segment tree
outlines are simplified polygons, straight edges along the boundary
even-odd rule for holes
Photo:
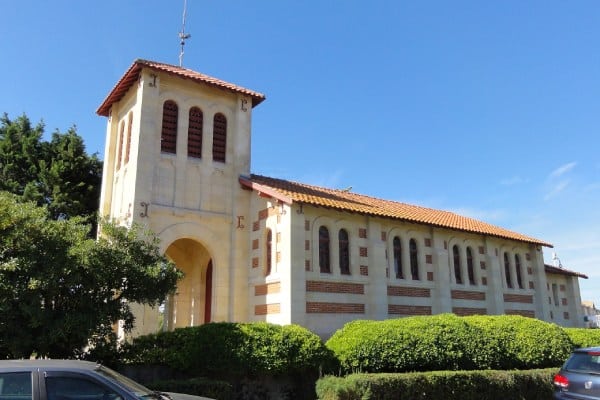
[[[47,205],[50,215],[55,219],[82,215],[89,222],[95,224],[99,203],[102,169],[102,163],[95,154],[90,156],[86,153],[83,139],[77,134],[75,126],[63,133],[56,131],[49,142],[43,141],[44,125],[40,123],[34,127],[26,115],[20,116],[12,122],[5,113],[0,119],[0,190],[5,190],[41,205]],[[95,235],[95,225],[91,233]]]
[[[160,254],[155,236],[136,227],[130,229],[105,222],[101,223],[101,234],[98,240],[89,239],[89,227],[81,218],[53,219],[47,207],[39,207],[31,202],[22,202],[14,195],[0,191],[0,321],[0,349],[4,357],[17,358],[31,356],[61,358],[76,356],[94,338],[102,338],[118,320],[124,321],[124,328],[129,331],[134,325],[134,317],[128,302],[157,305],[174,291],[180,272]]]

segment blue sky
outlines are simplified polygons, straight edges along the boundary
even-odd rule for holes
[[[318,0],[290,1],[188,0],[186,31],[192,34],[186,45],[184,66],[266,94],[267,100],[253,110],[252,172],[336,188],[353,187],[354,192],[461,213],[550,242],[556,247],[544,252],[549,264],[554,250],[565,267],[587,274],[591,279],[580,281],[582,298],[600,304],[600,34],[600,3],[596,1],[390,1]],[[103,153],[106,121],[94,112],[134,59],[141,58],[177,64],[183,0],[134,0],[76,1],[0,0],[0,75],[1,79],[0,110],[13,118],[25,112],[34,122],[44,120],[47,134],[76,125],[90,152]]]

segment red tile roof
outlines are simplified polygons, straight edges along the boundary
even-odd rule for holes
[[[283,197],[299,203],[373,216],[410,222],[444,228],[514,240],[549,247],[554,247],[549,243],[480,221],[451,212],[438,210],[397,202],[375,198],[343,190],[330,189],[286,180],[257,175],[252,175],[248,178],[241,178],[240,183],[244,179],[257,185],[261,185],[281,194]],[[255,189],[249,183],[244,185]]]
[[[588,276],[582,273],[577,272],[566,269],[562,267],[558,267],[551,265],[546,264],[544,265],[546,273],[551,273],[563,275],[580,277],[588,280]]]
[[[138,79],[142,69],[146,68],[176,76],[196,82],[203,83],[221,89],[250,96],[252,99],[252,107],[256,106],[265,99],[265,95],[218,79],[192,70],[168,64],[145,60],[137,59],[129,68],[115,86],[97,110],[97,114],[103,116],[108,116],[111,107],[113,103],[118,102]]]

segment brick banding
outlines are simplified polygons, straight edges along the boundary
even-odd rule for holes
[[[521,310],[507,309],[506,311],[505,309],[505,314],[510,315],[519,315],[527,317],[534,318],[535,316],[535,312],[531,310]]]
[[[255,305],[254,310],[254,314],[256,315],[260,315],[279,314],[280,312],[280,304],[278,303],[273,303],[271,304],[265,304]]]
[[[280,293],[280,282],[272,282],[272,283],[256,285],[254,288],[255,296],[267,295],[268,294]]]
[[[454,299],[475,300],[480,301],[484,301],[486,300],[486,296],[485,292],[470,291],[456,290],[451,290],[451,298]]]
[[[318,281],[306,281],[306,291],[309,292],[337,293],[364,294],[364,285],[356,283],[330,282]]]
[[[432,315],[432,311],[430,306],[424,306],[404,305],[388,304],[388,314],[391,315]]]
[[[533,304],[533,296],[531,295],[506,294],[504,294],[504,295],[504,302],[523,303],[529,304]]]
[[[453,307],[451,312],[459,316],[478,315],[483,315],[487,314],[487,309],[485,308],[478,308],[458,307]]]
[[[344,303],[322,302],[306,302],[306,313],[312,313],[335,314],[365,314],[365,305],[358,303]]]
[[[431,290],[427,288],[404,287],[400,286],[387,286],[387,295],[390,296],[416,297],[431,297]]]

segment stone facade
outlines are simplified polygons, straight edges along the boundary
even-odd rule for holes
[[[170,329],[213,321],[265,321],[281,324],[301,324],[324,338],[353,319],[382,319],[453,312],[459,315],[484,314],[519,314],[571,326],[583,325],[577,274],[547,273],[542,251],[543,242],[502,237],[314,205],[288,199],[284,193],[252,181],[250,177],[251,115],[254,107],[264,99],[263,95],[177,67],[139,60],[133,64],[97,112],[108,117],[100,213],[124,224],[139,223],[153,230],[161,239],[161,250],[186,273],[175,295],[166,301],[164,328]],[[165,128],[164,105],[168,101],[177,104],[175,151],[164,152]],[[201,152],[190,158],[191,108],[202,110]],[[136,335],[155,331],[158,326],[158,311],[139,306]],[[215,160],[214,134],[217,114],[226,117],[225,161]],[[328,272],[323,272],[320,233],[323,228],[330,232]]]

